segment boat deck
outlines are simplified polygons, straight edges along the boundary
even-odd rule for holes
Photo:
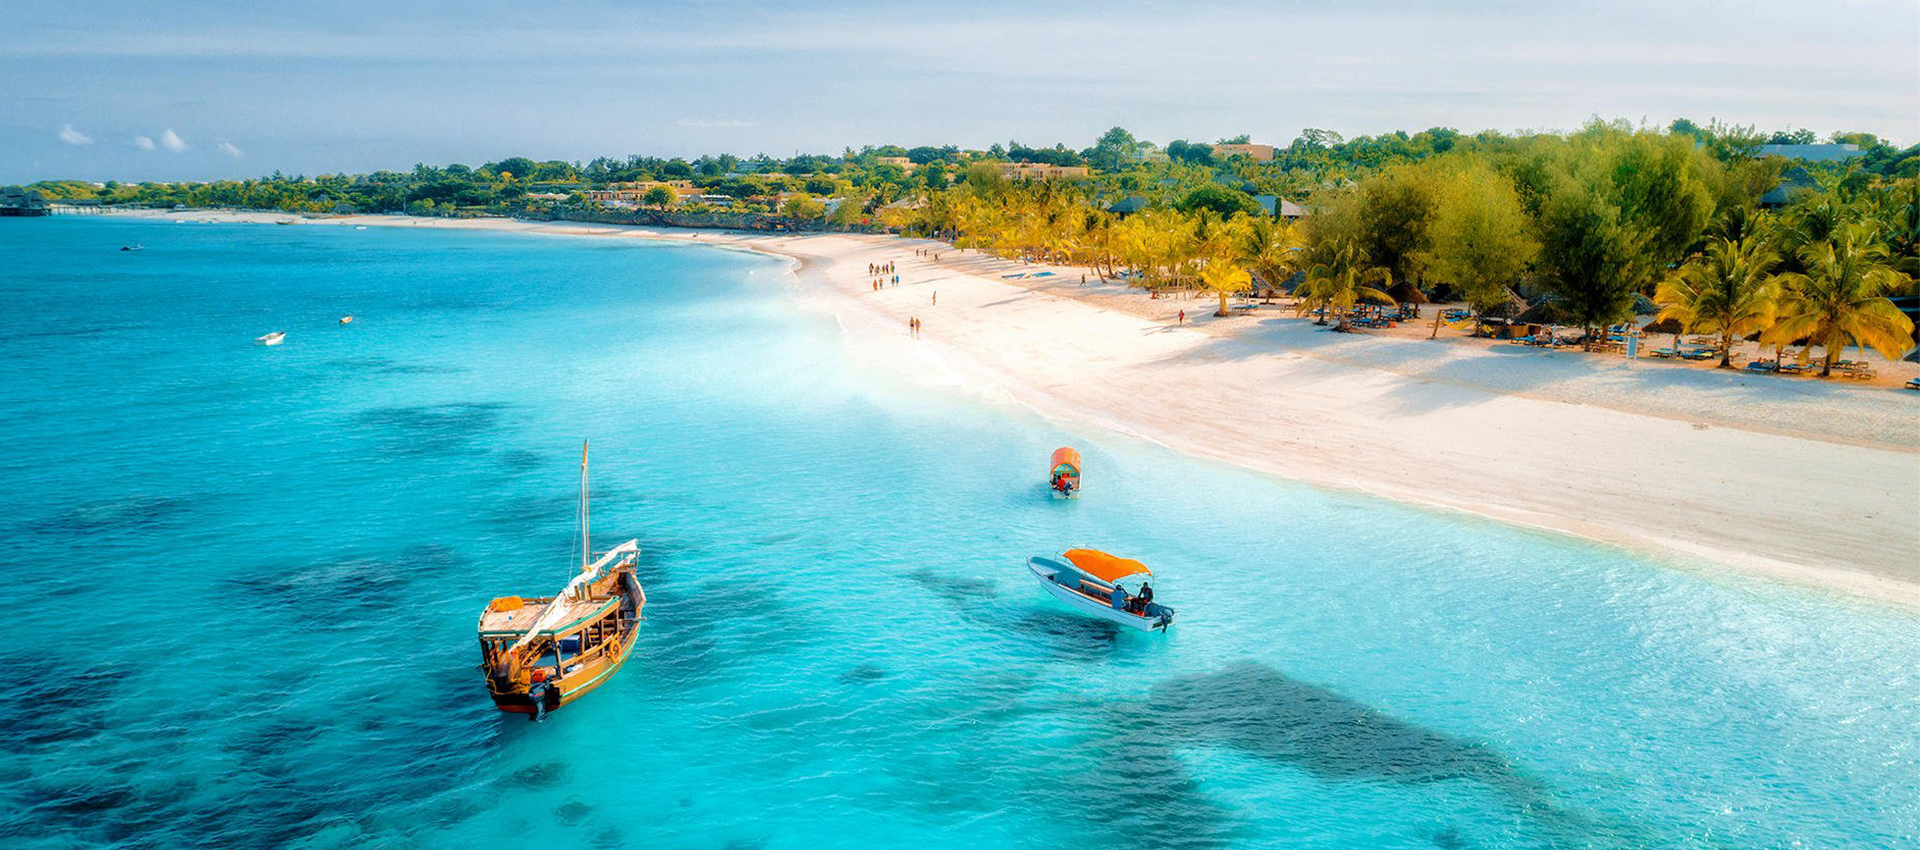
[[[484,634],[523,633],[541,619],[551,606],[557,605],[565,608],[565,615],[555,623],[555,629],[562,629],[599,610],[609,602],[612,598],[599,598],[587,600],[563,599],[542,602],[531,600],[524,607],[511,611],[486,610],[480,620],[479,631]]]

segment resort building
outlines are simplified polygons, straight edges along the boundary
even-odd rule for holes
[[[1761,146],[1756,155],[1763,157],[1770,156],[1779,156],[1787,159],[1808,162],[1840,162],[1864,155],[1857,144],[1770,144]]]
[[[588,201],[611,206],[631,207],[643,204],[645,196],[655,187],[665,187],[676,195],[675,204],[685,203],[700,196],[703,192],[689,181],[678,180],[673,181],[646,181],[609,183],[606,189],[590,190],[581,193]]]
[[[1296,220],[1305,216],[1307,211],[1298,205],[1275,196],[1262,194],[1253,196],[1253,200],[1258,203],[1267,215],[1292,220]]]
[[[1265,162],[1273,160],[1275,153],[1275,148],[1270,145],[1234,143],[1236,144],[1220,144],[1212,146],[1212,153],[1215,158],[1222,159],[1227,159],[1235,156],[1244,155],[1258,162]]]
[[[877,157],[875,161],[877,165],[885,166],[889,165],[898,167],[905,171],[911,172],[916,168],[916,164],[912,162],[910,158],[902,156],[889,156],[885,157]]]
[[[0,216],[39,216],[48,214],[49,206],[41,192],[35,189],[16,187],[0,188]]]
[[[1862,154],[1857,144],[1762,144],[1759,154],[1765,157],[1785,157],[1793,162],[1780,177],[1780,183],[1760,197],[1763,209],[1777,209],[1810,192],[1815,192],[1820,188],[1808,170],[1798,163],[1841,163]]]
[[[1050,180],[1083,178],[1089,175],[1089,169],[1084,166],[1060,166],[1043,163],[1023,162],[1002,162],[992,164],[1002,178],[1013,180]]]

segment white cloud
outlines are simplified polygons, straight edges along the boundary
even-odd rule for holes
[[[223,141],[216,145],[220,151],[225,154],[236,159],[244,156],[243,151],[229,142]]]
[[[150,137],[142,135],[133,138],[132,143],[137,148],[150,151],[155,149],[156,146],[154,140]]]
[[[683,118],[676,122],[680,126],[698,128],[737,128],[758,126],[757,122],[731,119],[703,119]]]
[[[188,146],[186,142],[170,128],[164,131],[159,140],[159,144],[171,152],[178,153],[185,151]]]
[[[70,124],[63,124],[56,135],[60,141],[68,145],[79,146],[90,145],[94,142],[93,138],[77,130]]]

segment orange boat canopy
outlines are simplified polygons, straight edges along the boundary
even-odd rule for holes
[[[1081,457],[1076,449],[1069,447],[1062,447],[1054,451],[1051,458],[1052,468],[1052,474],[1056,476],[1065,475],[1076,478],[1080,475]]]
[[[1098,550],[1086,549],[1073,549],[1065,552],[1064,556],[1082,571],[1109,583],[1138,574],[1151,575],[1151,570],[1142,563],[1136,560],[1123,558]]]

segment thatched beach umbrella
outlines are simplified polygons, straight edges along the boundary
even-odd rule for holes
[[[1427,296],[1417,287],[1406,281],[1400,281],[1387,289],[1387,294],[1399,303],[1424,304],[1429,303]]]

